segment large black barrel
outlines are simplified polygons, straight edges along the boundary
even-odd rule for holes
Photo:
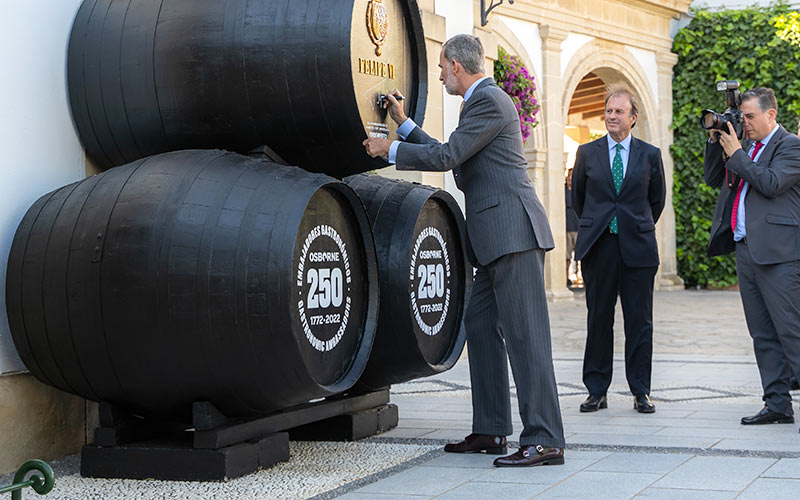
[[[359,199],[348,186],[331,178],[218,150],[173,152],[137,161],[64,187],[40,198],[28,211],[17,230],[10,253],[6,287],[8,315],[13,339],[24,364],[41,381],[89,399],[113,403],[137,414],[164,417],[186,417],[193,401],[210,401],[229,416],[259,415],[346,390],[357,381],[366,363],[376,328],[378,301],[377,270],[368,220]]]
[[[427,94],[427,58],[418,0],[84,0],[77,14],[70,37],[67,68],[70,103],[77,130],[90,158],[101,170],[157,153],[190,148],[219,148],[245,153],[266,144],[290,164],[339,177],[386,166],[385,160],[367,157],[360,142],[368,136],[396,137],[396,125],[377,104],[377,95],[397,87],[406,95],[405,110],[420,125],[423,119]]]
[[[356,191],[366,206],[376,246],[381,294],[381,303],[376,336],[369,362],[358,384],[359,388],[372,389],[438,373],[451,368],[459,358],[465,342],[462,320],[472,280],[472,267],[468,262],[463,243],[465,227],[463,215],[455,200],[445,191],[419,184],[389,179],[369,173],[346,177],[345,182]]]

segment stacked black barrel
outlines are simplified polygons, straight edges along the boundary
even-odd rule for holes
[[[461,323],[472,272],[463,248],[463,217],[454,200],[445,191],[368,174],[335,179],[385,166],[385,160],[368,158],[360,144],[368,135],[396,136],[377,95],[398,87],[407,95],[406,112],[421,124],[427,95],[425,46],[417,2],[412,0],[85,0],[75,18],[68,54],[68,85],[74,121],[90,161],[104,172],[45,195],[29,209],[17,231],[9,257],[6,296],[12,335],[20,356],[35,377],[54,387],[140,415],[186,421],[195,401],[209,401],[229,418],[265,415],[334,394],[370,390],[446,370],[455,363],[465,343]],[[272,160],[251,153],[267,149]]]
[[[189,151],[153,156],[67,186],[43,197],[30,208],[17,231],[9,260],[7,291],[10,326],[20,355],[35,376],[50,384],[93,400],[110,402],[141,415],[186,417],[194,401],[209,400],[229,416],[262,414],[346,390],[356,382],[366,363],[374,335],[378,292],[372,242],[365,214],[352,190],[328,177],[220,151]],[[322,276],[316,289],[298,274]],[[314,323],[319,314],[339,316],[337,321]]]
[[[375,238],[380,279],[381,299],[378,331],[370,360],[359,382],[360,387],[372,389],[445,371],[454,365],[462,351],[465,340],[461,322],[472,279],[472,267],[466,259],[462,239],[465,229],[462,214],[453,197],[444,191],[414,183],[386,179],[376,175],[362,174],[344,179],[364,201]]]
[[[69,95],[74,121],[89,157],[102,169],[159,153],[181,149],[214,147],[244,153],[266,144],[290,164],[339,177],[384,167],[387,161],[366,157],[360,140],[378,130],[378,122],[394,128],[376,101],[379,94],[399,87],[407,97],[405,109],[418,124],[423,121],[427,91],[427,57],[417,0],[84,0],[73,23],[68,54]],[[376,30],[383,34],[380,52],[370,40]],[[406,68],[390,77],[385,68],[389,65]]]

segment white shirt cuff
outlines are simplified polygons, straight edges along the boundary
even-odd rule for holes
[[[397,129],[397,133],[404,141],[417,125],[415,123],[411,118],[407,118],[407,120]]]
[[[388,157],[388,160],[390,164],[395,164],[396,162],[396,157],[398,148],[401,142],[396,140],[395,139],[390,146]]]

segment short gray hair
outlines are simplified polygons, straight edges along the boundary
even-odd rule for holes
[[[443,47],[444,58],[448,61],[457,60],[470,75],[484,72],[484,50],[481,42],[479,38],[475,36],[464,34],[458,34],[446,41]]]

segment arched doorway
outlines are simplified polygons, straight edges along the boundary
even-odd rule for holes
[[[567,240],[567,283],[570,288],[581,288],[583,283],[580,266],[573,258],[574,243],[578,228],[576,215],[570,209],[569,191],[571,178],[571,170],[574,164],[577,150],[579,146],[604,136],[606,132],[604,121],[606,87],[615,83],[624,83],[631,89],[640,105],[639,118],[632,132],[634,136],[650,142],[650,123],[642,105],[643,97],[634,84],[616,69],[600,67],[588,72],[581,77],[568,101],[564,131],[565,181],[566,226]]]
[[[587,73],[581,77],[572,94],[570,99],[566,100],[567,106],[565,124],[564,151],[567,156],[565,168],[570,168],[574,163],[574,155],[579,145],[589,142],[606,134],[604,122],[604,107],[605,95],[607,86],[614,83],[623,82],[631,89],[639,103],[639,117],[632,133],[638,138],[652,143],[650,120],[648,119],[647,106],[643,106],[643,97],[634,85],[618,71],[608,68],[598,68]]]
[[[580,145],[606,134],[603,118],[605,94],[608,85],[620,82],[625,83],[632,91],[640,104],[639,117],[632,133],[638,138],[652,143],[650,122],[642,94],[638,90],[636,86],[616,70],[608,68],[598,68],[585,74],[579,81],[570,99],[564,102],[568,102],[565,124],[565,153],[572,150],[567,148],[569,140],[576,142]]]

